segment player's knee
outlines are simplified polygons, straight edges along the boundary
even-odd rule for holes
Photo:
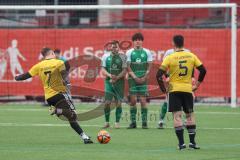
[[[77,119],[77,115],[75,111],[70,109],[63,109],[63,113],[62,114],[70,121],[76,121]]]
[[[175,112],[173,113],[174,123],[174,127],[182,126],[183,125],[182,120],[182,113],[180,112]]]
[[[121,107],[121,101],[115,101],[114,105],[116,106],[114,107]]]
[[[186,113],[186,125],[194,125],[195,123],[195,119],[193,113]]]
[[[105,107],[110,107],[111,103],[111,101],[106,100],[105,103]]]
[[[136,100],[131,100],[130,103],[131,106],[135,106],[136,104]]]
[[[141,107],[143,108],[147,108],[146,103],[146,101],[140,101]]]

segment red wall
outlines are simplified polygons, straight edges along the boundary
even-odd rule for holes
[[[185,47],[189,49],[197,55],[202,60],[208,71],[205,82],[201,86],[197,93],[198,95],[203,96],[217,97],[218,96],[230,96],[230,69],[231,65],[230,60],[231,56],[230,47],[230,33],[228,30],[220,29],[215,30],[209,29],[143,29],[141,32],[145,35],[144,47],[152,49],[155,59],[155,63],[160,63],[163,51],[172,47],[171,43],[171,39],[174,34],[181,34],[185,36]],[[131,35],[136,32],[140,31],[136,29],[121,29],[117,30],[111,29],[85,29],[81,30],[67,29],[26,29],[6,30],[2,29],[0,32],[0,49],[4,52],[10,45],[12,40],[15,39],[18,41],[18,48],[27,61],[19,60],[24,71],[28,71],[30,67],[39,61],[39,52],[42,47],[47,46],[54,48],[60,48],[64,53],[64,55],[70,58],[75,55],[82,55],[87,53],[92,53],[101,58],[104,44],[112,39],[123,40],[131,40]],[[0,81],[0,95],[42,95],[42,86],[36,77],[31,82],[15,82],[10,70],[9,59],[7,70],[4,76]],[[99,77],[95,82],[89,83],[83,81],[82,74],[75,71],[71,74],[71,81],[73,85],[78,86],[96,89],[103,90],[103,79]],[[240,70],[238,69],[238,85],[240,85]],[[240,89],[238,89],[238,96],[240,96]],[[240,51],[240,45],[238,45],[238,51]],[[240,31],[238,31],[238,38],[240,34]],[[0,55],[0,64],[2,59]],[[240,56],[238,56],[238,61],[240,60]],[[237,67],[240,68],[239,62]]]

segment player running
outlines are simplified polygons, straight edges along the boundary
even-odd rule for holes
[[[84,133],[82,129],[79,125],[77,121],[77,116],[74,105],[72,102],[70,97],[66,93],[67,89],[63,81],[64,77],[69,69],[70,68],[69,64],[57,59],[53,51],[49,48],[43,48],[41,52],[41,53],[44,58],[44,60],[43,60],[32,67],[28,72],[15,77],[15,81],[20,81],[28,79],[34,76],[39,76],[42,82],[44,88],[45,96],[46,101],[47,100],[48,104],[54,106],[55,108],[54,112],[51,114],[55,114],[58,116],[62,115],[63,116],[67,118],[69,122],[71,127],[77,132],[83,140],[85,144],[93,143],[88,136]]]
[[[156,77],[160,88],[163,93],[169,92],[168,95],[169,112],[173,112],[175,132],[179,142],[178,146],[179,150],[187,148],[184,142],[184,131],[182,119],[182,109],[186,116],[186,127],[188,131],[190,141],[189,148],[200,149],[197,145],[195,141],[196,129],[196,125],[193,108],[193,97],[192,92],[198,89],[201,83],[204,79],[206,72],[206,70],[201,61],[193,53],[184,51],[183,46],[184,48],[184,37],[180,35],[173,36],[173,40],[175,48],[175,53],[168,56],[164,59],[157,73]],[[191,81],[192,73],[195,66],[198,69],[200,73],[198,77],[198,80],[194,86],[192,84],[192,79]],[[169,69],[169,86],[167,90],[164,85],[162,76],[166,73]]]
[[[136,122],[136,117],[137,109],[136,105],[137,99],[138,95],[140,100],[141,106],[142,126],[143,130],[148,128],[147,123],[147,112],[148,110],[146,104],[146,97],[148,94],[147,80],[148,78],[152,62],[152,56],[151,51],[147,49],[142,47],[144,38],[142,34],[141,33],[137,33],[132,36],[132,39],[134,47],[134,48],[131,49],[127,51],[128,72],[129,74],[128,82],[129,86],[130,102],[130,111],[131,123],[128,128],[129,129],[135,128],[137,127]]]
[[[104,75],[106,75],[105,84],[105,106],[104,110],[105,118],[105,126],[102,128],[106,128],[110,127],[109,121],[111,108],[110,107],[114,97],[116,108],[116,113],[115,111],[116,119],[115,128],[120,128],[120,126],[119,122],[121,117],[122,111],[121,103],[124,97],[124,78],[127,71],[127,58],[125,54],[120,54],[119,51],[119,42],[114,40],[111,44],[111,52],[109,53],[105,53],[102,58],[102,70]]]

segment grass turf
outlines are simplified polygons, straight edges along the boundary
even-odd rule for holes
[[[163,160],[183,160],[187,159],[196,160],[240,160],[240,108],[233,109],[229,107],[201,106],[195,108],[197,120],[197,141],[201,148],[200,150],[187,150],[180,151],[176,149],[177,141],[172,125],[172,119],[169,112],[166,120],[167,128],[163,130],[156,129],[159,116],[159,105],[149,105],[149,125],[150,129],[146,130],[141,129],[141,117],[138,117],[138,129],[128,130],[125,128],[129,123],[129,118],[128,107],[124,106],[123,116],[121,124],[122,128],[118,129],[111,128],[106,130],[111,134],[111,140],[109,144],[98,144],[96,141],[96,136],[104,122],[102,117],[88,121],[80,122],[85,132],[91,136],[95,143],[91,145],[84,145],[79,137],[68,125],[68,123],[49,115],[47,107],[43,107],[39,105],[18,105],[14,104],[10,105],[0,104],[0,159],[14,160],[25,159],[23,160],[42,159],[50,159],[55,160],[66,159],[70,160],[83,159],[93,160],[97,159],[112,160],[121,160],[125,159],[130,160],[136,159],[141,160],[154,160],[158,159]],[[77,106],[78,111],[88,110],[94,108],[95,104],[82,104]],[[114,110],[111,115],[111,124],[114,125],[115,114]],[[186,129],[185,132],[185,141],[188,145],[188,137]]]

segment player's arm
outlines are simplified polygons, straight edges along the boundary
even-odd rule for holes
[[[193,86],[193,91],[196,91],[200,85],[203,81],[205,77],[206,73],[207,72],[205,67],[202,65],[201,65],[197,67],[198,71],[200,72],[198,78],[198,79],[194,87]]]
[[[151,67],[152,67],[152,62],[148,62],[148,67],[144,76],[145,81],[149,75]]]
[[[166,93],[167,92],[166,88],[164,84],[163,77],[164,74],[165,76],[166,72],[164,68],[163,70],[162,66],[158,71],[156,75],[156,77],[159,87],[163,93]]]
[[[127,68],[124,68],[121,73],[117,76],[117,79],[120,79],[124,77],[125,76],[127,72]]]
[[[127,69],[129,74],[133,79],[137,79],[138,78],[132,70],[130,66],[131,62],[128,62],[127,65]]]
[[[194,56],[194,65],[198,70],[200,72],[198,78],[198,80],[195,85],[194,85],[192,90],[195,91],[197,90],[200,85],[203,81],[205,77],[207,71],[206,70],[206,69],[202,63],[197,57],[198,56]]]
[[[108,72],[107,71],[105,68],[105,66],[104,68],[102,65],[101,70],[104,76],[106,76],[110,78],[112,78],[112,75]]]
[[[127,58],[127,71],[130,76],[136,81],[137,78],[138,80],[138,78],[132,70],[131,67],[131,50],[128,50],[126,54]]]
[[[148,66],[145,74],[143,78],[144,78],[144,80],[145,82],[150,72],[150,70],[152,66],[152,60],[153,62],[152,54],[149,49],[148,51],[147,49],[147,56],[148,56],[147,60]]]
[[[166,75],[170,76],[167,74],[167,72],[168,68],[171,60],[170,60],[169,56],[165,58],[162,63],[156,75],[156,77],[160,90],[164,93],[168,92],[167,91],[167,90],[164,84],[163,75],[167,76]]]
[[[119,79],[123,78],[126,74],[127,72],[127,57],[124,55],[121,56],[122,62],[122,70],[116,77],[116,81]]]
[[[195,71],[194,67],[192,73],[192,78],[194,78]]]
[[[30,78],[36,75],[38,75],[39,69],[39,65],[37,64],[35,65],[27,72],[23,74],[16,76],[15,79],[17,81],[22,81]]]
[[[21,75],[15,76],[15,80],[18,81],[22,81],[28,79],[32,77],[30,73],[28,72],[22,74]]]
[[[104,76],[108,76],[106,77],[112,78],[112,76],[106,69],[106,62],[107,56],[105,55],[104,54],[101,60],[101,71]]]
[[[114,83],[125,76],[127,72],[127,68],[123,68],[122,72],[121,72],[116,76],[114,78],[112,74],[112,82]]]

